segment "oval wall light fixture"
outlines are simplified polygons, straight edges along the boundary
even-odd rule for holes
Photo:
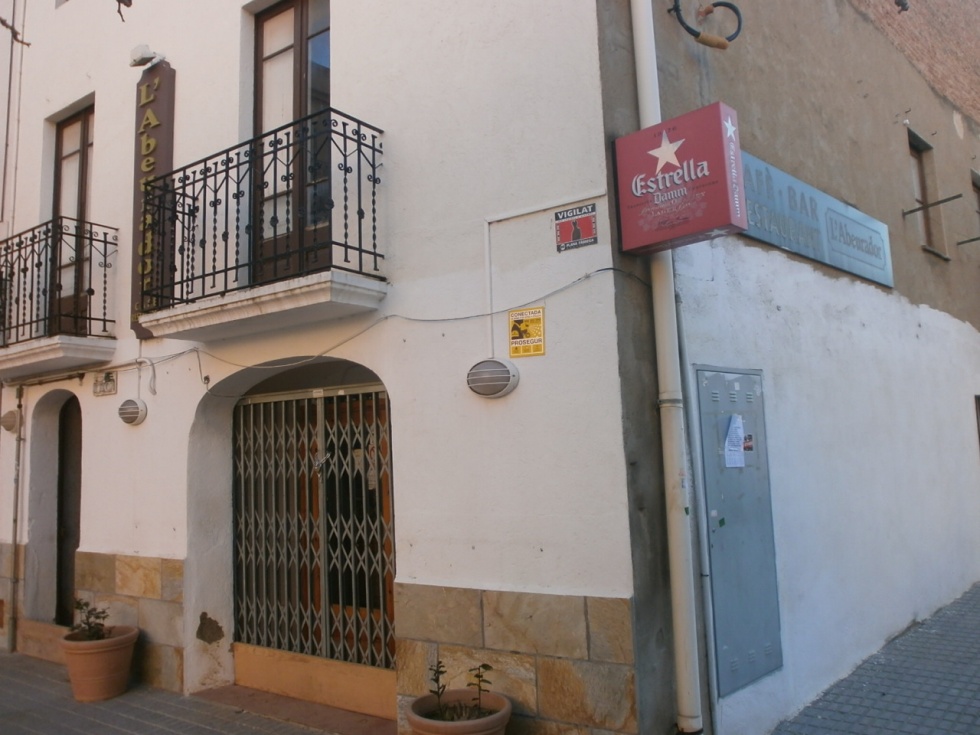
[[[0,418],[0,427],[9,432],[14,433],[18,431],[20,422],[20,415],[18,411],[11,410],[3,414]]]
[[[513,391],[519,382],[519,375],[515,365],[509,361],[497,358],[489,358],[476,363],[469,371],[467,375],[467,385],[475,393],[483,397],[492,398],[499,398]]]
[[[145,420],[147,413],[147,407],[144,401],[140,399],[127,399],[119,407],[118,412],[120,419],[125,423],[131,425],[138,425]]]

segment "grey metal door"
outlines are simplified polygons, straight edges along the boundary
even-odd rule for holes
[[[762,374],[757,371],[736,372],[701,368],[697,372],[705,499],[707,520],[714,635],[719,696],[726,696],[782,666],[779,611],[763,398]]]
[[[234,434],[234,515],[236,640],[244,643],[384,668],[394,667],[393,595],[394,561],[391,472],[391,446],[387,394],[376,386],[246,398],[236,407]]]

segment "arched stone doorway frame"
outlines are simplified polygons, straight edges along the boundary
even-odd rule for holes
[[[199,403],[188,437],[187,524],[187,552],[184,568],[184,691],[189,692],[230,684],[234,681],[233,636],[234,631],[232,466],[233,436],[233,414],[236,404],[250,392],[276,392],[287,387],[339,387],[370,382],[382,383],[380,377],[361,364],[337,358],[293,356],[243,369],[211,385]]]
[[[55,389],[43,395],[30,411],[28,448],[27,499],[28,535],[24,561],[25,569],[23,600],[25,618],[48,623],[54,621],[57,602],[58,544],[58,508],[60,432],[61,410],[70,399],[78,397],[71,390]]]

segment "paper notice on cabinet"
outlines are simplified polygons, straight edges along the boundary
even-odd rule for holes
[[[726,468],[739,468],[745,466],[744,448],[744,429],[742,415],[734,414],[731,417],[725,443],[725,464]]]

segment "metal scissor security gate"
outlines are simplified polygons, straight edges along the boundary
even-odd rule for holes
[[[390,437],[387,394],[373,387],[247,398],[236,406],[234,434],[234,539],[236,642],[385,668],[394,668],[393,593],[394,565]]]

